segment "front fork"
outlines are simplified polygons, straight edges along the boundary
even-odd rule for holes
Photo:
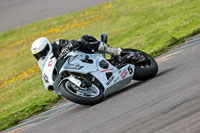
[[[74,81],[77,86],[82,88],[86,88],[87,86],[87,88],[91,86],[92,84],[92,82],[88,81],[85,77],[77,75],[77,74],[70,72],[67,73],[72,77],[70,77],[72,81]]]

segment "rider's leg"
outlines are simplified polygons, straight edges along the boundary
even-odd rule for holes
[[[116,48],[112,47],[107,44],[103,42],[100,42],[99,47],[98,45],[98,50],[99,52],[103,52],[107,53],[111,55],[120,55],[122,51],[122,49],[120,48]]]

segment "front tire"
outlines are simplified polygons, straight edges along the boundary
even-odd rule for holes
[[[88,89],[93,89],[94,93],[94,95],[90,95],[88,92],[88,96],[86,92],[86,94],[82,91],[70,81],[68,80],[66,80],[62,82],[59,88],[60,91],[63,96],[69,100],[76,103],[84,105],[93,105],[98,103],[102,101],[104,97],[102,89],[98,88],[96,85],[92,84],[92,86]]]
[[[142,51],[134,49],[124,49],[123,52],[129,54],[131,52],[139,52],[145,57],[145,61],[137,64],[136,62],[136,64],[132,63],[135,65],[135,70],[133,78],[135,80],[139,80],[143,81],[149,79],[153,77],[157,74],[158,70],[158,65],[154,58],[149,55],[146,53]]]

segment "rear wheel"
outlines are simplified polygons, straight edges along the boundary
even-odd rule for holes
[[[129,54],[132,52],[138,52],[143,56],[145,57],[145,60],[141,62],[137,63],[131,62],[132,61],[128,62],[131,63],[135,65],[135,70],[134,74],[133,79],[138,80],[139,80],[143,81],[153,77],[157,74],[158,70],[158,66],[156,61],[155,61],[153,57],[152,57],[146,53],[139,50],[133,49],[123,49],[123,51],[124,55]]]
[[[72,101],[79,104],[86,105],[93,105],[98,103],[102,101],[104,96],[103,95],[103,91],[96,86],[97,85],[92,84],[90,87],[86,88],[80,88],[78,87],[70,81],[68,80],[66,80],[62,82],[60,86],[60,91],[63,96],[71,101]]]

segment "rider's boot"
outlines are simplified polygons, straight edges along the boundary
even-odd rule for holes
[[[109,54],[112,55],[116,56],[121,54],[122,50],[122,48],[114,48],[110,46],[103,42],[100,42],[98,49],[99,52],[104,52]]]
[[[145,59],[145,57],[141,54],[137,52],[133,52],[133,53],[128,54],[122,57],[121,62],[121,64],[124,64],[129,62],[136,63],[143,62]]]

